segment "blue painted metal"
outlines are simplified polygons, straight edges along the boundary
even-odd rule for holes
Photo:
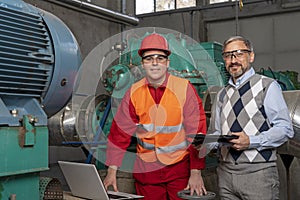
[[[14,0],[15,4],[1,3],[0,10],[0,16],[1,24],[0,28],[1,32],[0,37],[1,46],[0,55],[0,75],[1,79],[0,84],[0,96],[23,96],[39,98],[39,97],[43,97],[47,87],[49,87],[52,72],[53,54],[52,44],[46,27],[41,16],[31,10],[30,11],[31,13],[24,12],[23,9],[29,10],[28,9],[24,2]]]
[[[20,126],[20,120],[26,115],[32,115],[37,119],[36,126],[46,126],[47,124],[47,117],[45,113],[36,99],[28,97],[19,97],[15,96],[11,97],[5,96],[0,96],[0,113],[1,111],[0,120],[0,125],[2,126],[6,125],[7,126],[13,127]]]
[[[36,8],[19,0],[12,1],[1,1],[0,8],[0,42],[1,46],[0,51],[0,96],[23,96],[36,98],[40,100],[47,115],[51,116],[64,107],[71,97],[76,74],[81,63],[81,57],[79,48],[75,38],[71,32],[61,20],[49,13]]]
[[[54,114],[58,111],[68,103],[71,97],[77,72],[81,63],[81,55],[80,51],[79,46],[74,36],[67,26],[58,18],[51,14],[44,11],[39,11],[43,13],[43,19],[46,24],[50,34],[53,41],[53,46],[59,48],[54,48],[54,63],[51,84],[47,91],[42,103],[46,112],[48,116],[52,116]]]

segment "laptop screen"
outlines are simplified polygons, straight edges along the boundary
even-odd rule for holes
[[[134,199],[143,198],[143,196],[136,195],[132,194],[116,192],[109,191],[110,194],[108,195],[107,191],[106,191],[95,165],[91,164],[79,163],[74,162],[58,161],[59,165],[68,184],[71,191],[72,195],[79,197],[98,200],[121,199]],[[114,195],[110,197],[109,195]]]

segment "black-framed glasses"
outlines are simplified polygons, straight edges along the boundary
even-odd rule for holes
[[[224,59],[232,59],[232,57],[237,58],[237,59],[242,58],[245,54],[249,53],[248,54],[252,52],[251,50],[247,49],[240,49],[238,50],[231,51],[225,52],[223,52],[222,55]]]
[[[154,62],[152,61],[156,60],[157,63],[164,63],[168,60],[168,56],[157,54],[153,54],[149,55],[142,57],[143,62],[146,64],[149,64]]]

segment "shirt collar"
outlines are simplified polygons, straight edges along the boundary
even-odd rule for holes
[[[249,78],[255,74],[255,70],[251,67],[246,73],[236,80],[236,82],[235,84],[232,80],[232,78],[230,78],[228,83],[236,88],[240,86],[243,83]]]

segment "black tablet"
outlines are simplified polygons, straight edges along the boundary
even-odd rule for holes
[[[205,143],[210,143],[214,142],[225,143],[230,143],[230,140],[239,138],[235,135],[222,135],[202,134],[192,134],[187,136],[193,138],[193,140],[192,144],[196,146]]]
[[[239,137],[235,135],[220,135],[219,139],[218,140],[219,143],[230,143],[230,140],[234,139],[238,139]]]
[[[219,135],[215,135],[207,134],[208,135],[202,134],[192,134],[194,135],[189,135],[187,136],[193,138],[193,140],[192,144],[196,146],[204,143],[208,143],[217,142],[219,138]]]

